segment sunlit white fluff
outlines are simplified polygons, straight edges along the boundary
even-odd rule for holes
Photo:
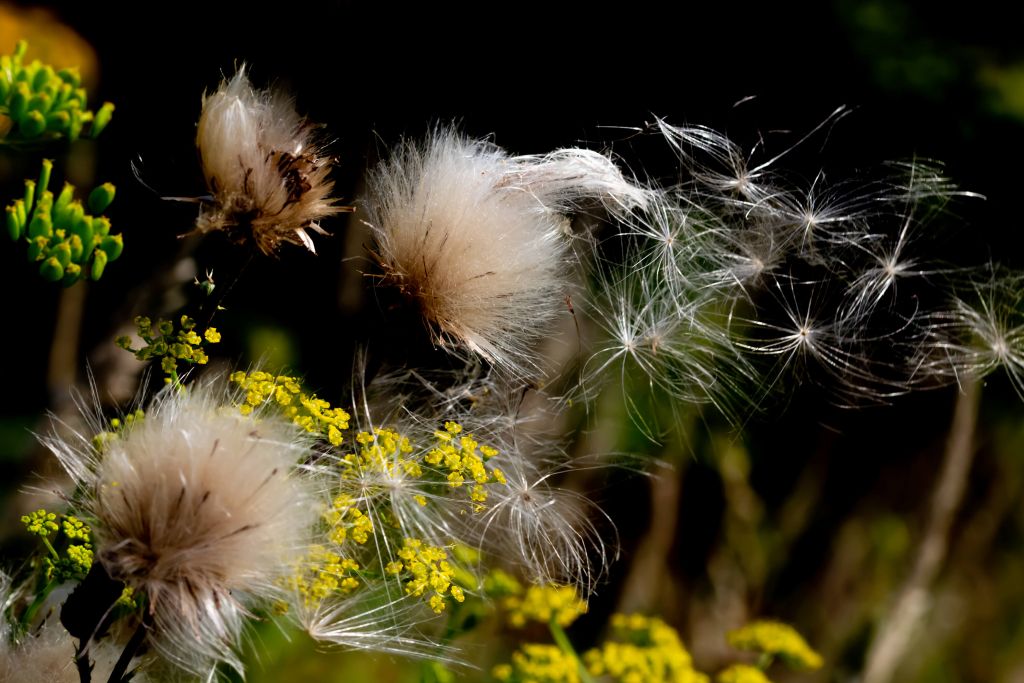
[[[331,195],[334,183],[328,178],[332,161],[316,137],[316,127],[297,113],[291,100],[273,90],[255,90],[247,78],[244,66],[229,80],[223,81],[217,91],[204,97],[202,113],[198,123],[196,142],[212,201],[202,207],[195,227],[202,232],[221,230],[236,242],[253,242],[264,254],[275,254],[283,243],[299,244],[314,252],[314,245],[307,231],[323,233],[319,221],[347,208],[337,206]]]
[[[45,621],[39,628],[21,637],[17,643],[12,643],[6,637],[0,640],[0,683],[25,683],[30,681],[48,683],[80,683],[80,677],[74,660],[76,653],[76,643],[55,617]],[[91,644],[89,655],[93,667],[92,676],[94,681],[106,681],[120,654],[120,649],[107,638]],[[131,681],[139,683],[153,680],[137,670]]]
[[[367,222],[374,236],[375,252],[387,283],[396,287],[416,303],[439,345],[463,347],[520,376],[536,373],[536,363],[529,353],[532,344],[547,328],[549,322],[566,308],[565,301],[571,274],[568,223],[565,213],[586,200],[597,200],[616,211],[645,202],[649,195],[625,179],[608,157],[586,150],[562,150],[546,156],[511,157],[491,143],[467,139],[451,130],[436,130],[423,143],[405,142],[368,177]]]
[[[67,439],[54,435],[44,440],[84,494],[79,506],[93,528],[97,559],[112,578],[123,581],[145,596],[152,623],[147,641],[158,654],[193,674],[207,674],[218,661],[242,670],[236,647],[250,604],[279,595],[278,579],[307,548],[311,528],[319,515],[312,484],[296,466],[304,458],[306,442],[292,423],[272,416],[244,417],[228,404],[222,391],[211,386],[194,386],[187,392],[171,386],[156,397],[143,420],[97,453],[81,438]]]

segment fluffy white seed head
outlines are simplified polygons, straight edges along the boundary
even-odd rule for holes
[[[255,90],[248,79],[243,66],[232,78],[221,83],[217,91],[204,97],[196,139],[205,178],[213,200],[201,210],[196,226],[201,233],[221,229],[237,242],[252,241],[265,254],[275,254],[283,243],[298,244],[315,251],[308,231],[323,233],[318,221],[349,208],[337,206],[330,195],[334,184],[328,178],[332,162],[314,136],[316,127],[297,113],[291,100],[271,90]]]
[[[208,671],[217,660],[242,668],[234,651],[250,601],[277,596],[277,580],[306,549],[310,532],[318,513],[309,481],[295,468],[304,455],[304,443],[293,424],[268,415],[258,419],[237,415],[237,409],[223,406],[219,390],[197,386],[186,393],[170,389],[160,395],[143,420],[107,446],[99,456],[54,436],[46,441],[87,496],[81,505],[93,526],[97,557],[111,577],[123,581],[146,597],[153,624],[148,641],[160,655],[194,674]]]
[[[386,282],[398,288],[418,305],[438,344],[466,348],[516,375],[536,374],[536,365],[529,355],[531,344],[544,332],[548,323],[562,310],[569,283],[568,221],[563,213],[585,198],[597,199],[612,207],[628,207],[647,200],[645,193],[626,181],[608,158],[585,150],[563,150],[547,156],[509,157],[503,150],[486,142],[467,139],[450,130],[437,130],[421,144],[406,142],[368,178],[367,219],[375,240],[376,256],[384,272]]]

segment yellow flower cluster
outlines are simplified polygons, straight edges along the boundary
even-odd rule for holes
[[[816,669],[821,667],[823,663],[821,656],[810,647],[799,633],[789,625],[780,622],[763,620],[753,622],[728,634],[727,638],[730,645],[738,649],[762,653],[771,657],[779,657],[792,667],[800,669]]]
[[[418,479],[423,473],[420,464],[413,458],[408,457],[414,450],[408,438],[391,429],[385,428],[376,428],[372,434],[364,431],[359,432],[355,438],[360,447],[357,453],[346,454],[342,459],[342,479],[359,480],[365,473],[381,473],[390,478],[400,475]]]
[[[487,468],[484,461],[497,455],[499,451],[487,445],[480,445],[471,434],[460,435],[464,429],[457,423],[449,421],[444,424],[444,430],[435,431],[436,444],[423,458],[425,463],[446,473],[446,478],[451,487],[460,487],[468,480],[474,482],[469,491],[471,500],[477,504],[478,512],[487,498],[487,492],[484,485],[493,482],[505,485],[506,481],[504,474],[497,468]]]
[[[141,361],[160,359],[161,369],[167,375],[165,382],[178,381],[178,361],[200,365],[208,364],[208,357],[202,347],[204,343],[216,344],[220,342],[221,336],[215,328],[207,328],[201,337],[196,330],[196,321],[184,315],[179,320],[180,329],[176,329],[172,321],[158,319],[155,325],[148,317],[140,316],[135,318],[137,334],[146,344],[138,349],[132,348],[132,338],[127,336],[118,337],[115,341],[116,345],[131,352]]]
[[[770,679],[759,669],[753,666],[742,664],[735,664],[723,670],[716,675],[716,683],[771,683]]]
[[[497,680],[508,683],[579,683],[580,679],[577,659],[555,645],[528,643],[512,654],[512,664],[501,664],[493,668],[492,674]]]
[[[510,595],[502,600],[502,605],[508,612],[508,620],[511,625],[518,628],[524,627],[529,620],[544,623],[554,623],[562,627],[567,627],[581,615],[586,613],[588,608],[587,602],[580,597],[575,587],[551,585],[544,586],[530,585],[524,595]]]
[[[297,591],[303,599],[306,606],[312,608],[316,606],[327,597],[335,592],[348,593],[354,590],[360,585],[358,579],[351,575],[360,569],[359,564],[350,558],[346,558],[321,546],[314,546],[295,572],[285,582],[286,588]]]
[[[656,617],[647,617],[637,614],[617,614],[612,617],[613,637],[597,648],[591,649],[584,654],[583,659],[589,673],[595,676],[602,676],[626,683],[707,683],[708,677],[692,668],[692,660],[676,631]]]
[[[36,511],[21,517],[21,522],[25,525],[28,532],[35,535],[45,538],[60,528],[57,522],[57,515],[44,509],[40,509]]]
[[[49,554],[44,560],[47,580],[63,582],[73,578],[82,578],[87,574],[93,563],[93,553],[91,539],[91,529],[75,516],[67,515],[58,523],[59,515],[40,509],[20,518],[28,532],[40,537]],[[62,528],[66,538],[69,542],[62,556],[48,538]]]
[[[229,379],[246,392],[244,401],[240,406],[240,411],[245,415],[251,414],[255,408],[269,402],[273,402],[281,408],[285,415],[308,432],[323,436],[334,446],[340,446],[343,440],[342,432],[348,428],[350,416],[346,411],[340,408],[333,408],[328,402],[318,398],[313,394],[303,393],[299,380],[295,377],[283,375],[274,375],[260,370],[249,373],[239,371],[231,374]]]
[[[356,507],[351,497],[343,494],[336,497],[324,515],[324,519],[329,526],[328,537],[333,543],[341,545],[349,538],[359,544],[365,544],[373,530],[372,519]]]
[[[407,594],[419,597],[430,591],[429,603],[434,612],[440,614],[447,608],[447,595],[459,602],[463,602],[465,598],[462,588],[453,583],[454,569],[447,559],[447,552],[442,548],[428,545],[417,539],[406,538],[402,547],[397,554],[399,560],[388,563],[384,571],[395,576],[405,573],[408,577],[405,581],[405,590]]]
[[[345,455],[342,459],[342,480],[358,481],[369,475],[381,474],[386,480],[405,479],[418,479],[427,484],[440,483],[452,488],[462,487],[469,479],[474,483],[469,487],[469,498],[474,504],[474,510],[479,512],[487,498],[486,485],[507,483],[500,469],[486,467],[484,459],[494,457],[499,451],[486,445],[482,446],[469,435],[458,436],[462,431],[461,425],[446,421],[444,431],[435,432],[436,444],[426,452],[414,447],[409,438],[390,428],[377,428],[372,432],[359,432],[355,439],[359,446],[358,452]],[[427,506],[427,497],[421,493],[413,497],[420,506]],[[438,474],[444,479],[438,481]]]

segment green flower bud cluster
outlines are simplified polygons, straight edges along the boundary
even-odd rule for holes
[[[110,428],[95,435],[92,440],[92,444],[98,453],[103,453],[106,449],[108,444],[120,438],[120,436],[128,431],[136,424],[140,422],[144,419],[145,414],[142,409],[137,409],[133,412],[129,413],[122,418],[112,418],[109,423]]]
[[[132,348],[132,338],[128,336],[119,337],[114,341],[118,346],[133,353],[141,361],[160,360],[161,368],[166,375],[165,382],[179,381],[178,364],[180,360],[190,364],[202,365],[208,363],[208,357],[202,347],[204,343],[220,343],[221,334],[213,327],[208,328],[200,335],[196,330],[196,321],[184,315],[180,317],[180,330],[170,321],[158,319],[155,326],[148,317],[140,316],[135,318],[137,334],[146,344],[140,348]]]
[[[87,275],[93,280],[100,279],[108,263],[117,259],[123,251],[123,238],[121,234],[110,235],[111,222],[107,217],[101,215],[115,198],[115,187],[108,182],[98,186],[89,195],[87,201],[88,213],[80,200],[74,199],[75,187],[66,181],[56,200],[48,188],[53,162],[44,158],[38,182],[26,179],[24,196],[6,207],[6,224],[9,235],[14,242],[24,238],[28,244],[27,256],[31,262],[39,262],[40,274],[49,281],[60,281],[68,287]]]
[[[4,143],[45,140],[65,137],[73,141],[83,135],[96,138],[110,122],[114,108],[112,103],[104,103],[96,113],[87,108],[87,94],[76,68],[56,70],[35,60],[28,64],[23,63],[28,43],[21,41],[16,44],[13,54],[0,56],[0,140]]]

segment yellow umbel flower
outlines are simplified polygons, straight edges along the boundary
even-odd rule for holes
[[[335,497],[330,508],[322,515],[329,526],[328,536],[333,543],[341,545],[349,538],[361,545],[367,542],[374,529],[371,518],[355,506],[352,497],[344,494]]]
[[[348,428],[350,416],[345,410],[333,407],[327,402],[303,391],[297,378],[285,375],[274,375],[260,370],[249,373],[239,371],[231,374],[229,380],[245,391],[244,401],[239,407],[242,414],[247,415],[252,413],[255,408],[271,402],[277,405],[285,415],[308,432],[324,436],[333,446],[340,446],[343,440],[342,432]]]
[[[221,337],[214,327],[206,329],[202,337],[196,330],[196,321],[183,314],[179,319],[178,330],[172,321],[158,319],[155,324],[148,317],[139,316],[134,319],[137,336],[145,343],[139,349],[132,348],[133,340],[128,336],[118,337],[115,341],[116,345],[132,353],[141,361],[160,360],[161,369],[167,376],[166,381],[177,382],[179,378],[177,370],[179,361],[200,365],[208,363],[208,357],[202,347],[204,343],[219,344]]]
[[[508,612],[508,621],[513,627],[522,628],[529,620],[544,623],[554,623],[562,627],[568,627],[581,615],[586,613],[588,608],[586,600],[581,599],[575,587],[551,585],[544,586],[530,585],[523,595],[510,595],[503,600],[502,604]]]
[[[458,602],[463,602],[465,597],[462,589],[453,583],[454,568],[448,561],[447,552],[442,548],[428,545],[418,539],[406,538],[401,549],[397,553],[398,559],[387,564],[385,571],[389,574],[403,576],[406,593],[417,597],[429,595],[428,601],[434,612],[439,614],[447,608],[447,595]]]
[[[58,530],[59,526],[56,521],[57,515],[44,509],[40,509],[36,511],[21,517],[21,522],[25,525],[28,532],[35,535],[45,538]]]
[[[656,617],[648,617],[638,614],[615,614],[611,621],[613,632],[612,637],[600,646],[584,653],[583,659],[588,672],[593,675],[606,677],[625,683],[708,683],[707,675],[693,669],[692,660],[675,630]]]
[[[492,673],[496,679],[505,683],[579,683],[580,679],[577,659],[554,645],[528,643],[512,654],[512,664],[502,664],[493,668]]]
[[[753,666],[742,664],[735,664],[716,674],[716,683],[771,683],[771,680],[759,669]]]
[[[798,669],[816,669],[821,667],[823,663],[821,656],[810,647],[799,633],[790,626],[780,622],[763,620],[753,622],[728,634],[727,638],[730,645],[738,649],[756,652],[783,659],[788,665]]]
[[[306,557],[284,581],[285,587],[296,591],[301,596],[306,607],[313,608],[333,593],[350,593],[361,585],[354,574],[360,569],[359,564],[350,558],[346,558],[322,546],[313,546]]]

